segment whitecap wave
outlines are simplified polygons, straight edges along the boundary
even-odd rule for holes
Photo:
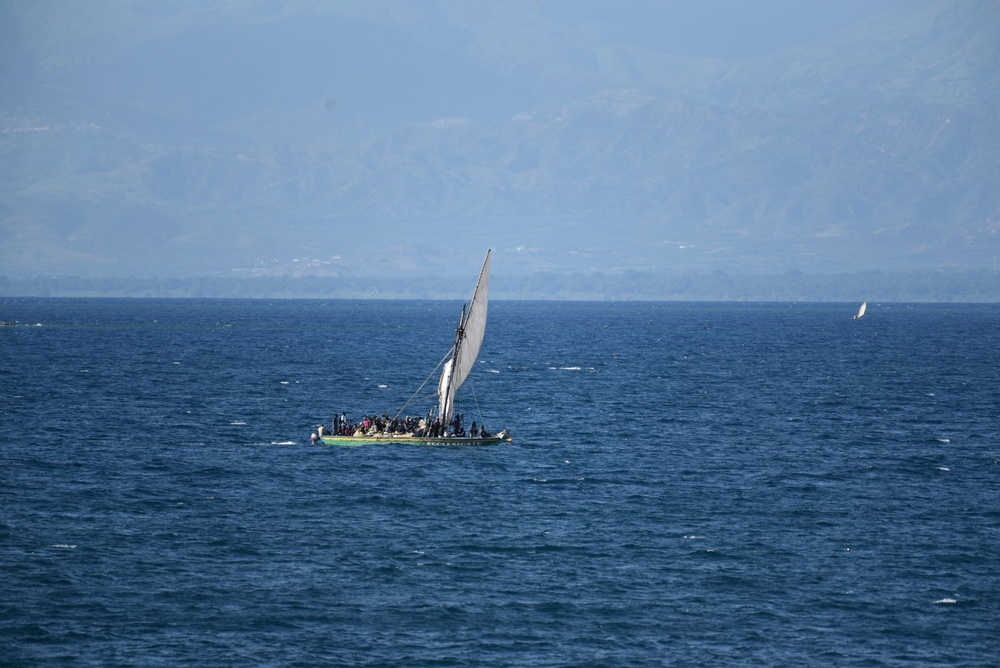
[[[956,604],[958,600],[951,598],[945,598],[932,602],[935,604]]]

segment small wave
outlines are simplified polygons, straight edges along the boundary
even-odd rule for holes
[[[77,548],[77,544],[55,544],[51,546],[54,548],[61,549],[73,549]]]
[[[295,441],[281,441],[279,442],[271,442],[271,445],[295,445]]]
[[[288,381],[280,381],[280,384],[284,385],[288,385],[291,383]]]
[[[951,442],[949,438],[937,438],[936,440],[939,442],[944,443],[946,444]]]
[[[955,604],[958,602],[956,599],[950,598],[945,598],[932,602],[935,604]]]
[[[248,424],[244,421],[233,421],[229,423],[230,425],[239,426],[240,426]]]
[[[687,535],[683,536],[684,539],[695,540],[699,540],[704,539],[704,536],[696,535]]]
[[[942,466],[939,466],[935,468],[937,469],[937,470],[945,472],[950,472],[950,468]]]
[[[558,368],[561,370],[570,371],[581,371],[582,367],[577,366],[574,366],[570,367],[562,367]]]
[[[498,370],[494,369],[490,369],[485,372],[490,373],[498,374],[501,372]]]
[[[376,386],[380,389],[387,389],[388,386],[385,384],[379,384]]]

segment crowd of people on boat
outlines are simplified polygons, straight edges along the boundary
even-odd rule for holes
[[[357,421],[348,418],[344,411],[339,416],[335,415],[332,422],[332,429],[320,424],[315,435],[318,439],[327,436],[374,436],[407,435],[420,438],[437,438],[456,437],[487,438],[492,435],[482,426],[478,425],[473,420],[467,433],[464,424],[464,414],[456,414],[448,425],[444,424],[440,418],[428,416],[424,417],[412,416],[389,418],[388,414],[365,416]]]

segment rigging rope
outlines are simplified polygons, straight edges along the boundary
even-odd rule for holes
[[[395,421],[399,416],[414,399],[421,391],[427,383],[437,372],[450,355],[452,351],[450,348],[449,350],[425,379],[417,389],[393,417]]]
[[[483,425],[484,419],[479,406],[477,397],[475,391],[475,387],[474,382],[471,382],[471,378],[469,383],[475,406],[477,413],[479,417],[480,425]]]

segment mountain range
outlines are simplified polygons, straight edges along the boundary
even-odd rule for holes
[[[0,5],[0,274],[8,276],[468,276],[490,246],[508,274],[599,272],[780,274],[882,271],[996,271],[1000,245],[1000,3],[984,0],[793,2],[651,2],[384,0],[321,2],[305,0],[151,0],[133,3],[36,1]]]

